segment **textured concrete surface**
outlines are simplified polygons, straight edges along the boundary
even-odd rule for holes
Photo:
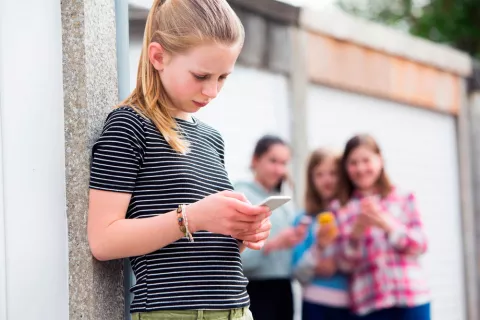
[[[107,319],[118,320],[123,319],[123,281],[121,260],[105,263],[96,261],[91,255],[88,246],[86,229],[88,202],[89,169],[91,148],[102,127],[106,115],[117,102],[117,83],[115,38],[114,0],[62,0],[64,96],[66,156],[67,205],[69,236],[69,256],[70,320],[83,319],[102,320]]]

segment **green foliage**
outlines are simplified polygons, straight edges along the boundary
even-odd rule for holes
[[[420,5],[412,0],[366,0],[362,3],[357,0],[339,0],[339,6],[346,11],[365,18],[399,28],[408,30],[411,34],[455,47],[479,58],[480,58],[480,0],[431,0],[428,4]]]

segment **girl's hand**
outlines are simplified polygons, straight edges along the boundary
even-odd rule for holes
[[[307,226],[300,224],[295,227],[289,227],[283,230],[274,238],[266,243],[264,249],[264,254],[267,255],[274,251],[287,249],[292,248],[304,240],[307,233]]]
[[[387,212],[383,212],[379,204],[375,199],[371,198],[366,198],[362,200],[361,205],[362,214],[364,214],[369,225],[375,226],[383,230],[388,233],[393,230],[395,226],[395,222],[392,218]]]
[[[269,208],[265,206],[257,206],[250,204],[243,194],[230,191],[224,191],[206,197],[199,201],[187,206],[187,213],[189,228],[192,233],[200,230],[204,230],[220,234],[232,236],[234,238],[246,241],[246,246],[253,249],[260,249],[268,236],[271,228],[271,224],[269,220],[271,213]]]
[[[381,210],[380,206],[378,202],[375,198],[371,197],[367,197],[363,199],[362,199],[360,203],[361,213],[366,215],[373,214],[380,212]]]
[[[337,266],[334,259],[332,258],[328,258],[324,259],[319,259],[315,268],[315,274],[322,277],[328,277],[326,278],[333,276],[337,270]]]
[[[327,224],[320,226],[316,234],[316,238],[317,244],[320,248],[324,248],[329,245],[337,238],[338,234],[336,227],[334,224]]]
[[[366,230],[371,224],[371,222],[369,218],[366,214],[362,213],[358,216],[356,221],[355,221],[351,235],[352,240],[358,240],[362,237]]]
[[[255,250],[259,250],[263,248],[265,244],[266,240],[269,236],[271,227],[271,223],[268,217],[262,221],[261,227],[253,233],[246,233],[238,235],[237,239],[243,240],[243,244],[248,248]]]
[[[383,230],[388,233],[395,229],[395,222],[388,212],[375,212],[367,215],[370,224],[379,228]]]

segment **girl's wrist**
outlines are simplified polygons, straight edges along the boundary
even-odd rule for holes
[[[198,216],[198,210],[196,210],[196,207],[194,202],[193,204],[187,205],[186,208],[186,213],[188,220],[189,227],[189,231],[192,233],[196,232],[200,230],[203,230],[201,226],[201,218],[199,214]]]
[[[384,213],[380,213],[386,217],[388,216],[388,218],[382,220],[382,227],[384,231],[388,234],[396,230],[398,226],[398,224],[388,215],[390,214],[386,212],[382,212]]]

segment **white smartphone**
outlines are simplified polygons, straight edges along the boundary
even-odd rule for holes
[[[261,206],[265,206],[269,207],[271,211],[272,211],[278,208],[291,200],[291,197],[287,196],[270,196],[262,201],[260,204],[257,205]]]

